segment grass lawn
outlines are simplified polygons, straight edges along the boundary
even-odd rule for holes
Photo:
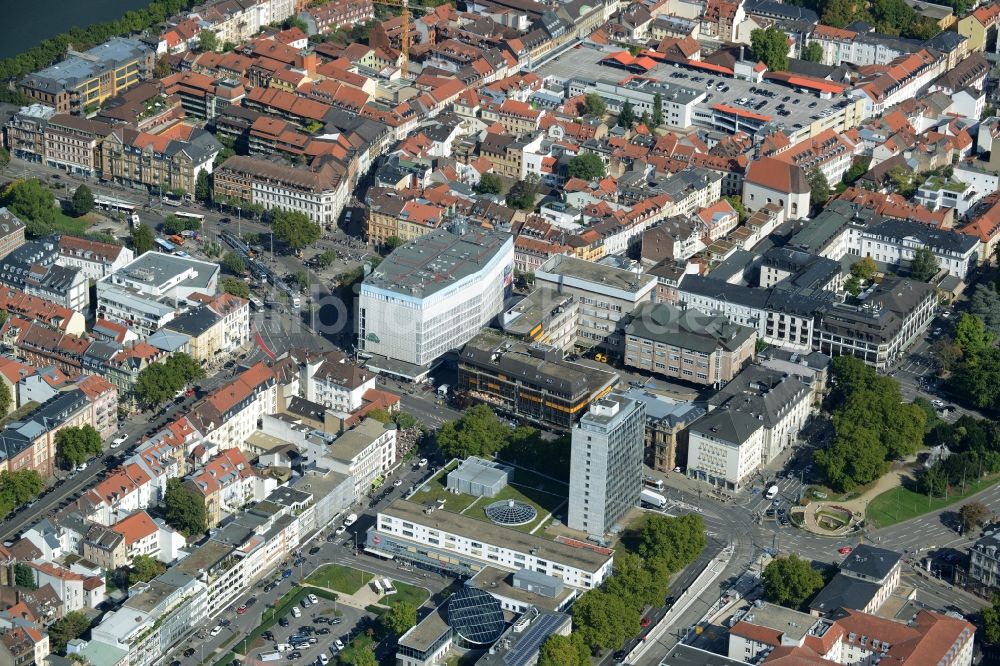
[[[54,230],[56,233],[73,235],[84,235],[91,223],[86,216],[79,218],[70,217],[57,210],[55,219]]]
[[[976,482],[967,483],[965,493],[959,488],[950,490],[947,497],[935,497],[929,500],[927,496],[904,487],[899,487],[880,494],[869,503],[867,509],[867,519],[874,527],[886,527],[957,503],[995,484],[1000,479],[1000,475],[993,475]]]
[[[441,499],[445,500],[444,509],[454,513],[460,513],[478,520],[489,522],[484,511],[486,506],[496,501],[514,499],[534,506],[538,514],[535,520],[527,524],[512,528],[528,533],[541,523],[548,522],[546,516],[558,509],[565,500],[568,484],[522,468],[516,468],[513,475],[513,482],[507,486],[494,498],[477,498],[470,495],[450,493],[447,489],[447,474],[458,465],[452,463],[433,477],[413,496],[413,500],[423,504],[431,504]],[[534,534],[541,535],[543,530],[536,530]]]
[[[422,504],[432,504],[442,499],[446,500],[443,508],[454,513],[461,513],[473,503],[476,498],[470,495],[449,493],[447,489],[447,474],[457,466],[457,462],[447,466],[426,482],[411,499]]]
[[[372,574],[349,567],[337,564],[326,564],[307,578],[306,582],[315,585],[335,590],[347,594],[354,594],[374,578]]]
[[[384,596],[379,600],[380,604],[391,606],[401,603],[408,602],[416,608],[418,608],[425,603],[429,596],[429,592],[425,589],[399,581],[393,581],[393,587],[397,590],[396,594]]]

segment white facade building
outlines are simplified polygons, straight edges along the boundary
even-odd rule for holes
[[[97,316],[127,326],[142,337],[150,335],[171,320],[191,295],[197,293],[214,296],[217,291],[220,268],[218,264],[149,251],[118,270],[97,281]]]
[[[690,477],[732,490],[738,490],[747,485],[752,474],[761,467],[765,446],[765,429],[761,421],[747,414],[723,407],[712,412],[690,426],[689,433],[687,473]]]
[[[355,500],[372,490],[375,480],[382,478],[394,468],[396,463],[396,444],[397,432],[395,428],[386,428],[381,422],[367,417],[361,424],[337,438],[329,447],[327,455],[334,463],[333,470],[353,477],[355,484]]]
[[[513,280],[514,240],[509,234],[476,229],[460,235],[440,229],[417,239],[394,251],[362,282],[359,300],[358,347],[362,353],[379,355],[425,368],[448,351],[462,346],[503,309],[503,300]]]

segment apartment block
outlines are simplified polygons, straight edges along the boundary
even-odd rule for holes
[[[116,37],[83,53],[70,52],[65,59],[49,67],[27,76],[19,84],[22,91],[42,103],[55,108],[58,112],[79,115],[96,108],[106,100],[151,77],[155,58],[154,50],[141,41]]]
[[[335,224],[347,201],[350,184],[344,167],[333,161],[325,161],[321,166],[314,168],[304,168],[287,166],[258,157],[234,156],[218,167],[214,174],[214,193],[218,200],[238,205],[242,203],[252,203],[268,208],[302,212],[315,222],[324,225]]]

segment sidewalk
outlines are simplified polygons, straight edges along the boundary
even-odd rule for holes
[[[801,528],[810,533],[827,537],[841,537],[854,531],[852,525],[835,531],[825,530],[816,525],[815,513],[824,506],[834,506],[843,508],[852,512],[856,520],[864,520],[868,504],[873,499],[883,493],[901,486],[903,477],[909,474],[909,469],[910,462],[905,462],[899,467],[891,470],[877,480],[873,486],[857,497],[843,501],[830,500],[814,501],[805,506],[803,520]]]

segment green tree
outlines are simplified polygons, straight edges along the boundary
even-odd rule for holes
[[[898,166],[890,170],[888,174],[890,180],[894,187],[896,193],[905,198],[908,198],[913,195],[917,188],[915,174],[910,170],[902,166]]]
[[[609,578],[604,589],[608,593],[621,598],[628,606],[639,609],[649,606],[661,604],[666,597],[668,576],[655,576],[652,570],[641,557],[633,553],[625,552],[620,555],[616,554],[614,575]]]
[[[380,621],[383,626],[397,637],[402,636],[404,633],[417,624],[417,609],[413,604],[406,602],[400,602],[391,606],[389,611],[381,616]]]
[[[198,174],[195,187],[195,198],[199,201],[207,203],[211,203],[211,196],[212,192],[210,175],[204,170],[200,170]]]
[[[959,511],[959,517],[963,530],[963,534],[967,534],[976,528],[984,524],[992,512],[982,502],[975,501],[966,504],[961,507]]]
[[[741,197],[737,195],[728,195],[724,197],[729,204],[733,207],[737,214],[740,222],[745,221],[750,216],[743,203]]]
[[[198,35],[199,49],[206,52],[211,51],[216,51],[218,48],[218,38],[215,32],[211,30],[201,30]]]
[[[663,124],[663,112],[662,107],[663,101],[662,96],[659,92],[654,95],[654,101],[652,119],[653,124],[658,127]]]
[[[56,202],[53,193],[37,179],[31,179],[12,182],[4,191],[3,202],[12,212],[25,222],[27,233],[35,237],[43,237],[51,234],[54,228],[57,217]]]
[[[37,585],[33,568],[24,563],[19,562],[14,565],[15,585],[28,589],[33,590],[37,589]]]
[[[400,430],[406,430],[420,425],[416,418],[407,412],[400,411],[394,415],[393,420]]]
[[[10,410],[13,405],[13,400],[10,388],[5,384],[0,384],[0,417],[6,415]],[[6,321],[6,316],[3,320]]]
[[[153,71],[154,78],[161,79],[165,78],[171,74],[172,72],[168,56],[165,54],[158,58],[154,67],[154,73]]]
[[[406,243],[400,237],[396,236],[391,236],[386,239],[384,245],[386,250],[390,252],[400,247]]]
[[[911,264],[911,277],[916,280],[926,282],[933,278],[938,272],[939,268],[939,261],[930,248],[926,247],[920,247],[915,253],[914,258]]]
[[[522,210],[530,211],[535,209],[535,200],[539,192],[539,183],[535,174],[530,174],[528,178],[517,183],[507,194],[506,201],[508,206]]]
[[[840,28],[845,28],[850,23],[863,17],[859,15],[859,9],[854,0],[829,0],[822,14],[822,23]]]
[[[844,289],[853,296],[857,296],[861,291],[861,282],[857,276],[851,274],[845,282]]]
[[[825,175],[816,168],[809,175],[808,179],[810,186],[810,199],[813,206],[821,206],[827,202],[831,195],[831,189]]]
[[[968,312],[981,318],[986,329],[995,334],[1000,332],[1000,296],[994,283],[977,285],[969,301]]]
[[[639,632],[640,611],[630,607],[621,598],[600,590],[589,590],[574,603],[571,610],[575,631],[583,642],[593,651],[604,649],[616,650],[621,649],[627,639]]]
[[[781,29],[775,26],[764,29],[756,29],[751,32],[751,51],[753,58],[764,63],[772,71],[786,71],[788,67],[788,37]]]
[[[103,444],[99,433],[91,425],[65,427],[57,432],[55,438],[57,459],[63,466],[70,467],[80,465],[93,457],[101,454],[103,450]]]
[[[248,284],[242,280],[231,277],[225,277],[221,282],[221,290],[225,293],[242,298],[250,298],[250,289]]]
[[[367,416],[376,420],[386,425],[394,420],[391,413],[385,409],[381,408],[377,408],[368,412]]]
[[[374,652],[371,639],[366,636],[356,639],[350,644],[347,649],[342,651],[338,656],[339,662],[348,666],[378,666],[378,661]]]
[[[295,272],[292,277],[293,282],[301,289],[307,289],[309,285],[310,281],[308,272],[304,270],[300,270]]]
[[[153,250],[155,245],[154,238],[151,228],[141,223],[139,226],[131,230],[130,235],[130,239],[132,247],[136,255],[140,255]]]
[[[187,353],[180,352],[176,352],[167,358],[164,364],[174,377],[176,377],[180,384],[178,390],[206,376],[204,369]]]
[[[537,666],[591,666],[590,651],[578,632],[574,632],[567,636],[553,634],[548,637],[540,648]]]
[[[93,194],[89,187],[85,185],[80,185],[76,189],[72,198],[70,208],[74,215],[78,217],[85,215],[93,210],[95,203]]]
[[[606,105],[603,99],[597,92],[586,94],[584,100],[584,110],[586,115],[593,115],[602,118],[606,113]]]
[[[295,251],[299,250],[310,245],[320,238],[322,231],[321,227],[302,212],[296,211],[280,211],[275,213],[272,224],[275,236]]]
[[[982,609],[981,614],[984,632],[984,636],[987,643],[995,645],[1000,643],[1000,594],[994,593],[992,604]]]
[[[36,470],[20,470],[12,472],[4,470],[0,474],[0,517],[6,516],[17,507],[30,502],[38,496],[43,487],[42,478]]]
[[[647,517],[641,533],[638,554],[648,561],[661,560],[669,572],[677,572],[695,560],[706,546],[705,528],[701,516],[694,514],[687,514],[676,518],[652,514]]]
[[[11,158],[8,150],[0,145],[0,171],[4,170],[9,166]]]
[[[871,157],[860,156],[855,158],[851,166],[847,171],[842,179],[845,184],[852,185],[862,176],[868,172],[871,161]]]
[[[231,251],[227,251],[223,257],[222,264],[225,269],[234,275],[240,276],[246,274],[246,266],[242,257]]]
[[[166,522],[172,527],[188,537],[203,534],[207,529],[207,514],[204,499],[200,494],[184,485],[183,481],[178,478],[168,479],[167,489],[164,495],[165,517]]]
[[[599,179],[605,177],[605,165],[599,156],[594,153],[588,152],[584,152],[572,158],[568,164],[568,175],[572,178],[579,178],[589,181]]]
[[[48,627],[48,632],[50,640],[50,648],[52,653],[65,653],[66,644],[71,640],[79,637],[90,628],[90,623],[86,615],[81,611],[71,611]]]
[[[974,359],[992,345],[995,339],[994,335],[986,329],[983,319],[977,315],[966,313],[962,313],[955,325],[955,334],[954,341],[966,359]]]
[[[774,559],[768,564],[763,573],[765,597],[769,602],[796,609],[802,608],[806,601],[825,585],[822,574],[811,566],[809,562],[793,554],[788,557]]]
[[[942,337],[935,341],[931,346],[932,357],[934,358],[940,373],[944,374],[949,373],[956,367],[961,360],[962,354],[961,348],[956,345],[953,340]]]
[[[128,584],[130,587],[139,582],[147,582],[160,575],[166,572],[166,566],[158,560],[146,555],[137,555],[133,560],[128,573]]]
[[[491,172],[483,173],[476,187],[476,191],[481,194],[500,194],[503,189],[503,182],[500,176]]]
[[[501,422],[487,405],[479,404],[466,410],[462,417],[456,421],[445,422],[437,433],[437,445],[448,458],[466,458],[470,456],[490,457],[495,453],[504,449],[511,437],[511,430]]]
[[[851,275],[868,282],[874,280],[878,273],[878,268],[874,260],[870,257],[865,257],[853,263],[851,267]]]
[[[337,252],[333,250],[326,250],[315,257],[316,264],[321,267],[329,267],[337,260]]]
[[[633,107],[630,101],[626,100],[622,107],[618,117],[618,125],[626,129],[631,129],[636,119]]]
[[[817,42],[809,42],[803,50],[803,59],[810,62],[820,63],[823,58],[824,53],[821,45]]]

